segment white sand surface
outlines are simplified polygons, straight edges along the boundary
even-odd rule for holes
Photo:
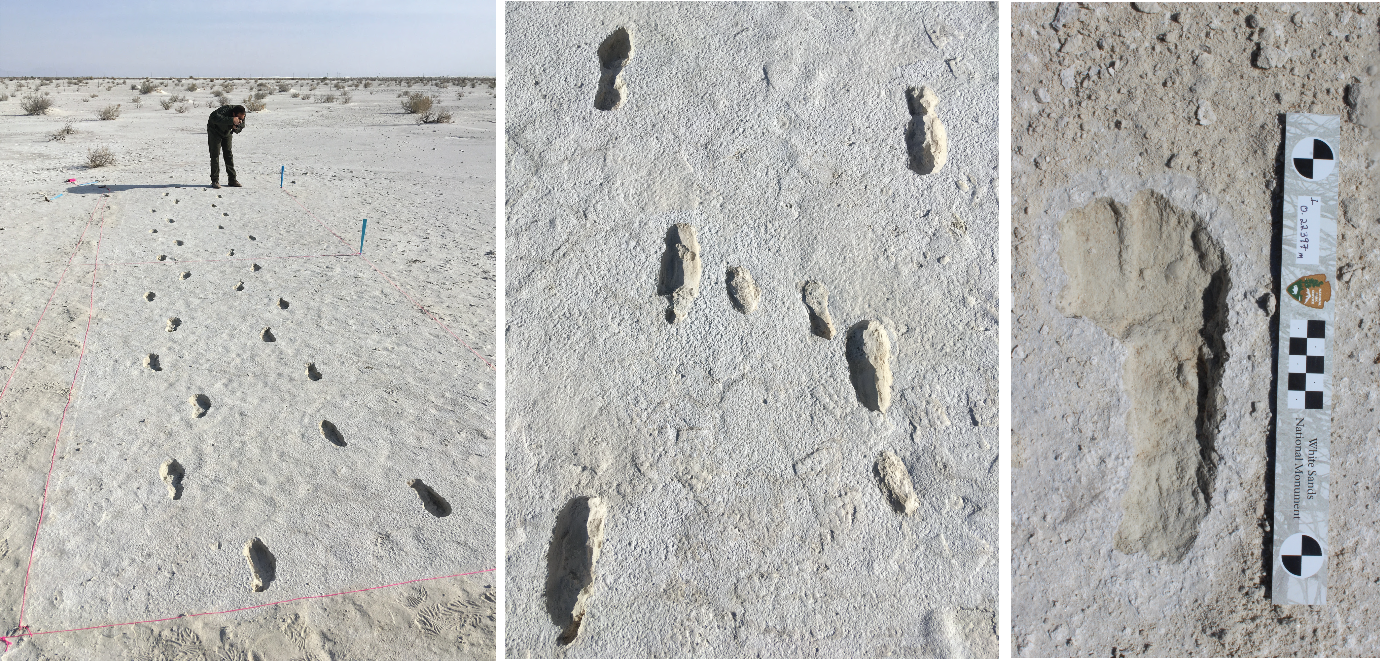
[[[99,78],[82,87],[45,86],[57,103],[46,116],[23,116],[13,81],[0,113],[0,382],[11,381],[0,403],[0,445],[8,459],[0,469],[0,613],[10,630],[22,619],[33,633],[221,610],[494,568],[494,99],[486,84],[455,100],[456,89],[417,84],[456,112],[454,123],[419,126],[398,105],[399,82],[352,92],[350,105],[325,104],[274,93],[233,140],[241,188],[210,189],[205,129],[210,84],[188,94],[199,105],[185,114],[159,108],[151,94],[135,109],[126,83],[108,92]],[[64,658],[98,645],[104,658],[170,658],[202,648],[232,658],[388,658],[403,651],[416,658],[493,657],[493,574],[480,573],[371,592],[163,623],[24,638],[4,659]],[[252,592],[250,567],[241,550],[258,537],[276,560],[275,574],[263,592]],[[158,471],[171,458],[184,469],[179,498],[173,500]],[[118,164],[92,170],[83,165],[88,148],[108,145]],[[419,479],[449,504],[431,513],[408,481]],[[54,457],[40,534],[29,564],[50,458]],[[93,112],[108,103],[124,104],[119,119],[99,122]],[[62,142],[46,137],[69,120],[77,132]],[[364,256],[356,256],[362,218],[369,218]],[[238,81],[233,102],[252,92],[254,81]],[[200,394],[211,404],[199,418],[190,400]],[[322,420],[339,430],[338,444],[324,437]],[[287,166],[285,189],[279,190],[279,165]]]
[[[997,13],[990,4],[831,4],[509,3],[507,7],[507,215],[506,647],[509,657],[995,656],[997,598]],[[608,514],[578,637],[566,647],[556,643],[572,610],[547,589],[581,548],[564,544],[558,514],[585,496],[598,496]],[[865,409],[850,379],[847,339],[871,319],[889,338],[893,401],[886,413]],[[669,228],[679,222],[695,227],[702,274],[685,319],[671,325],[658,281]],[[932,87],[948,137],[947,165],[923,177],[908,168],[906,88]],[[616,110],[595,110],[600,44],[620,27],[631,33],[632,55],[622,70],[623,102]],[[892,508],[875,471],[885,451],[895,452],[913,481],[919,505],[910,517]],[[801,291],[807,281],[824,283],[837,336],[815,337]],[[738,312],[726,292],[726,271],[746,266],[762,295],[755,313]]]

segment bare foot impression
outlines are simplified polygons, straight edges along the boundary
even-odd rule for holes
[[[563,630],[557,641],[559,645],[568,645],[576,641],[582,621],[586,614],[587,602],[594,587],[594,569],[602,546],[607,509],[598,496],[572,498],[559,514],[548,552],[547,609],[554,623]]]
[[[846,356],[852,381],[858,400],[870,410],[885,413],[891,402],[892,378],[890,340],[881,322],[870,320],[856,324],[851,330],[846,347]]]
[[[259,538],[255,537],[249,540],[244,547],[243,554],[249,565],[252,579],[251,590],[255,592],[265,591],[276,577],[276,559]]]
[[[175,331],[182,323],[180,319],[176,317],[172,317],[167,320],[166,332],[171,332]]]
[[[884,494],[897,512],[907,515],[913,514],[919,508],[919,502],[914,489],[912,480],[904,464],[898,456],[889,451],[885,451],[879,457],[876,464],[877,475]]]
[[[161,255],[161,254],[157,256],[157,260],[160,261],[164,261],[168,258],[167,257],[166,255]]]
[[[726,285],[730,299],[735,309],[745,314],[751,314],[757,307],[761,297],[760,290],[753,279],[748,269],[744,267],[730,267],[726,274]]]
[[[161,371],[161,367],[159,361],[159,355],[152,353],[146,355],[144,362],[144,365],[151,370],[156,371]]]
[[[607,111],[617,109],[623,105],[627,93],[622,71],[631,57],[633,50],[630,35],[626,29],[620,27],[607,37],[596,52],[601,69],[599,84],[594,104],[596,109]]]
[[[322,377],[321,373],[319,372],[314,363],[306,363],[306,374],[309,379],[313,381],[319,381]]]
[[[281,309],[288,309],[289,304],[284,298],[279,298],[277,302],[277,306]]]
[[[907,128],[905,137],[910,160],[910,167],[914,172],[924,175],[932,174],[942,169],[947,159],[947,133],[935,110],[939,100],[937,95],[928,87],[912,88],[907,89],[906,95],[909,111],[912,117]]]
[[[191,275],[190,271],[184,271],[179,276],[181,280],[185,280],[191,277]]]
[[[411,479],[407,481],[407,485],[416,491],[425,509],[435,517],[444,517],[450,515],[451,508],[447,501],[441,497],[429,486],[423,483],[422,479]]]
[[[1223,337],[1226,329],[1228,266],[1222,249],[1195,215],[1177,208],[1157,192],[1140,191],[1127,208],[1106,197],[1069,212],[1060,223],[1059,257],[1069,280],[1058,303],[1062,313],[1091,320],[1127,348],[1121,383],[1131,402],[1125,424],[1135,450],[1129,485],[1122,499],[1123,517],[1114,538],[1115,549],[1127,554],[1142,552],[1157,560],[1180,561],[1196,540],[1200,522],[1207,513],[1214,474],[1215,427],[1221,412],[1220,378],[1226,355]]]
[[[668,229],[665,240],[666,247],[662,260],[659,295],[670,296],[670,306],[667,313],[667,320],[674,323],[684,320],[688,315],[689,308],[698,295],[698,287],[702,272],[702,262],[699,254],[700,250],[695,229],[689,224],[679,223]]]
[[[243,281],[239,281],[233,288],[234,291],[243,291],[244,287],[244,285]]]
[[[331,422],[326,420],[322,420],[319,426],[322,436],[331,443],[339,447],[345,447],[347,444],[338,428]]]
[[[261,270],[261,267],[256,263],[252,263],[251,266],[251,271],[254,272]]]
[[[828,301],[829,291],[823,284],[815,281],[808,281],[802,290],[802,298],[807,308],[811,325],[811,332],[815,335],[827,340],[833,338],[836,331],[828,309]]]
[[[198,394],[189,398],[189,402],[193,407],[193,418],[199,418],[205,416],[211,406],[210,398],[203,394]]]
[[[153,301],[156,296],[154,292],[150,291],[145,293],[144,297],[146,301]]]
[[[173,459],[169,459],[160,466],[160,478],[165,482],[171,499],[176,500],[180,499],[182,491],[182,482],[184,475],[184,470],[180,463]]]
[[[265,327],[261,333],[261,337],[262,341],[267,342],[275,342],[276,338],[272,332],[271,333],[271,328]]]

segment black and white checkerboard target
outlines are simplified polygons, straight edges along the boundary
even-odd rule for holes
[[[1289,409],[1322,409],[1324,405],[1324,381],[1326,326],[1324,320],[1291,320],[1290,328],[1288,363],[1287,404]]]
[[[1295,577],[1304,578],[1314,575],[1321,569],[1324,563],[1324,556],[1320,543],[1312,536],[1302,533],[1296,533],[1285,540],[1280,550],[1280,562],[1287,572]]]
[[[1292,152],[1292,158],[1296,171],[1306,179],[1315,180],[1325,179],[1333,170],[1335,162],[1334,152],[1329,144],[1321,139],[1313,138],[1307,138],[1297,143]]]

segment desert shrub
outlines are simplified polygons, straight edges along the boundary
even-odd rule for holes
[[[75,129],[73,127],[71,122],[67,122],[63,128],[49,135],[50,141],[65,141],[66,137],[76,133]]]
[[[419,114],[416,122],[419,124],[452,123],[452,114],[449,110],[439,107],[434,110],[427,110]]]
[[[130,84],[129,90],[138,90],[139,86],[136,84]]]
[[[421,93],[411,93],[401,103],[401,104],[406,113],[425,113],[432,109],[433,100],[429,97]]]
[[[241,102],[249,112],[258,112],[264,110],[266,104],[256,95],[246,98]]]
[[[343,81],[339,81],[334,83],[333,88],[339,90],[345,89],[345,85]]]
[[[0,102],[6,101],[9,100],[10,96],[9,94],[5,93],[0,93]]]
[[[106,147],[102,146],[88,151],[87,164],[88,168],[95,168],[107,166],[115,164],[115,155]]]
[[[337,98],[336,94],[328,94],[323,97],[321,97],[321,101],[325,103],[332,103],[336,102]]]
[[[169,97],[158,100],[160,105],[164,110],[169,110],[176,102],[174,97]]]
[[[41,115],[46,113],[52,106],[53,103],[50,97],[34,94],[28,94],[21,101],[21,108],[29,115]]]
[[[340,97],[340,103],[343,105],[351,103],[352,98],[351,94],[348,92],[343,92]]]
[[[362,84],[364,88],[369,88],[373,86],[375,82],[371,81],[366,81]]]
[[[270,93],[266,91],[258,91],[253,94],[253,98],[256,100],[262,100],[266,98]]]
[[[309,91],[314,91],[318,88],[318,84],[313,84],[309,87]]]
[[[279,92],[287,92],[291,90],[291,85],[287,83],[279,83],[277,88]]]
[[[151,80],[144,80],[137,86],[141,94],[149,94],[158,90],[159,86]]]
[[[189,108],[186,103],[180,103],[175,108],[176,112],[180,113],[184,113],[188,112]]]
[[[436,84],[436,87],[440,89],[445,89],[449,87],[449,83],[442,82]]]
[[[198,84],[194,83],[190,83],[185,87],[186,91],[191,92],[195,92],[199,90]]]
[[[115,120],[120,114],[121,104],[116,104],[114,105],[109,105],[102,109],[96,112],[99,119],[104,120]]]
[[[222,88],[224,92],[228,93],[234,91],[235,85],[227,82],[222,84]]]
[[[457,92],[456,95],[456,99],[459,100],[463,99],[464,96],[464,92]]]
[[[220,99],[224,98],[227,94],[222,90],[218,89],[212,92],[213,97]]]
[[[138,96],[134,96],[136,97],[132,97],[131,102],[136,108],[142,108],[142,97]]]
[[[300,92],[294,92],[291,94],[291,98],[298,98],[301,96]]]
[[[98,96],[99,95],[95,93],[91,93],[89,96],[89,98],[97,98]]]
[[[221,107],[226,106],[231,104],[230,100],[224,96],[216,98],[215,102],[217,105],[217,107]]]

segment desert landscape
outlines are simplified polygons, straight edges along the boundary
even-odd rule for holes
[[[506,484],[505,645],[507,657],[996,657],[998,638],[997,250],[998,8],[980,3],[519,3],[506,4]]]
[[[489,78],[201,79],[37,78],[0,80],[0,444],[8,459],[0,469],[0,602],[6,661],[78,658],[164,659],[491,658],[495,656],[495,130],[495,80]],[[226,103],[250,106],[245,128],[233,141],[240,188],[209,189],[205,116]]]

